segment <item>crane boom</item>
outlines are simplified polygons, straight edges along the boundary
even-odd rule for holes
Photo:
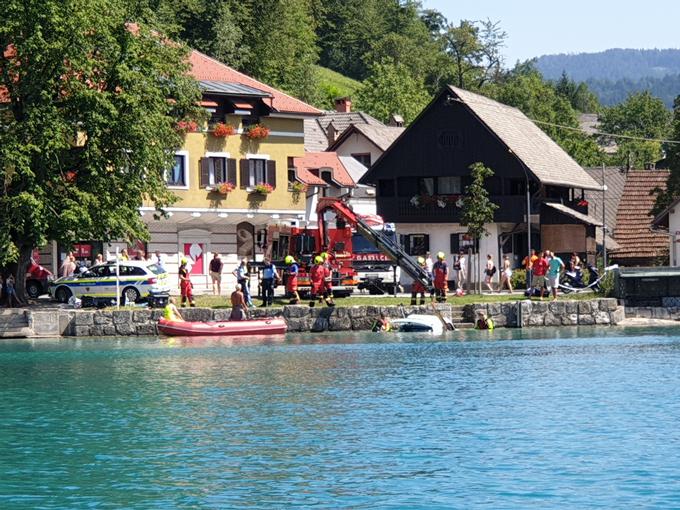
[[[346,221],[387,256],[409,276],[420,283],[431,292],[434,291],[430,274],[407,254],[402,248],[383,232],[373,229],[361,216],[354,213],[348,205],[341,200],[330,197],[321,197],[318,202],[317,211],[319,228],[322,241],[324,243],[326,229],[323,216],[326,211],[331,210],[339,217]]]

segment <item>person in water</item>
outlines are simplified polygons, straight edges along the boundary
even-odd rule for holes
[[[372,328],[372,332],[388,332],[392,331],[392,326],[389,320],[382,311],[379,318],[374,323]]]
[[[488,318],[484,312],[479,312],[477,321],[475,325],[475,329],[484,330],[490,330],[494,329],[494,324],[492,319]]]
[[[231,300],[232,309],[229,321],[242,321],[247,319],[247,313],[248,307],[240,284],[237,284],[234,292],[232,292],[230,300]]]
[[[179,311],[176,305],[176,300],[174,297],[170,297],[167,304],[164,308],[163,315],[164,319],[171,321],[184,321],[184,320]]]

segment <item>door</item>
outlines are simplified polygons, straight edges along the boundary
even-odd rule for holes
[[[205,243],[195,243],[184,243],[183,253],[188,260],[189,264],[191,264],[190,273],[192,275],[201,275],[205,274],[204,269],[204,263]]]
[[[251,260],[254,258],[255,250],[255,241],[254,226],[248,222],[242,222],[237,225],[237,255],[239,259],[246,257]]]

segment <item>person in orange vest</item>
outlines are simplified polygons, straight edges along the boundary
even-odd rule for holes
[[[285,257],[284,261],[287,267],[286,270],[286,292],[291,296],[290,304],[299,304],[300,298],[298,291],[298,277],[299,267],[293,256],[289,255]]]
[[[440,251],[437,255],[437,261],[433,265],[433,271],[434,285],[436,298],[438,302],[445,302],[448,289],[448,281],[449,273],[448,266],[445,260],[445,253]]]
[[[420,305],[425,305],[425,294],[426,290],[424,286],[418,281],[416,279],[413,283],[411,293],[411,304],[412,306],[416,305],[417,295],[420,294]],[[422,257],[418,257],[417,261],[420,266],[427,271],[426,261],[424,257],[420,256]]]
[[[325,268],[323,264],[323,260],[321,256],[317,255],[314,259],[314,263],[309,271],[311,287],[311,300],[309,304],[310,307],[314,307],[317,298],[320,304],[322,301],[322,297],[325,292],[325,284],[324,280],[325,274]]]

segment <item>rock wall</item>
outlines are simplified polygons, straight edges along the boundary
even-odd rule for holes
[[[616,299],[599,299],[591,301],[519,302],[466,305],[463,315],[468,322],[473,322],[479,311],[483,311],[494,320],[496,327],[516,327],[618,324],[625,316],[623,307],[618,306]],[[126,310],[73,310],[27,311],[29,326],[37,336],[152,336],[157,334],[156,324],[163,311],[146,309]],[[406,316],[412,313],[432,314],[431,306],[363,306],[327,308],[298,305],[267,309],[252,309],[252,318],[282,317],[287,321],[289,332],[356,331],[370,330],[375,320],[383,313],[392,319]],[[181,311],[186,320],[195,321],[228,320],[230,309],[189,308]],[[454,308],[449,304],[437,304],[437,308],[444,317],[451,318]]]
[[[491,303],[467,305],[465,309],[465,317],[467,321],[473,322],[480,311],[486,313],[488,317],[492,318],[497,327],[569,326],[582,325],[615,325],[621,322],[625,317],[624,307],[618,305],[617,300],[612,298],[602,298],[588,301],[526,301],[503,303]]]
[[[632,307],[628,306],[625,310],[625,316],[631,318],[659,319],[670,320],[680,320],[680,307],[676,306],[666,307]]]

